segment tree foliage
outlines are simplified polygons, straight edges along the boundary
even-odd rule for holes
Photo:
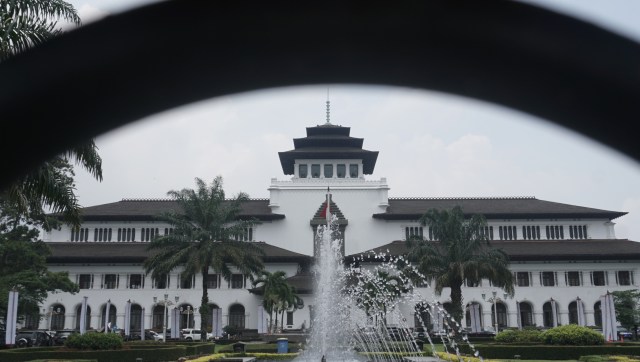
[[[269,314],[269,332],[274,332],[278,325],[278,314],[280,314],[280,328],[283,329],[284,312],[303,308],[304,304],[303,300],[297,293],[295,288],[286,282],[286,273],[282,271],[269,272],[267,271],[261,271],[259,277],[253,281],[254,287],[263,287],[263,298],[262,305]],[[275,321],[272,319],[275,312]]]
[[[8,291],[16,289],[19,293],[19,301],[18,312],[20,316],[26,314],[33,315],[39,313],[39,306],[46,298],[49,292],[60,291],[74,293],[78,292],[78,286],[69,279],[67,272],[51,272],[47,270],[46,257],[51,254],[49,248],[43,241],[38,240],[39,232],[29,221],[25,221],[16,211],[0,202],[0,309],[7,310]]]
[[[248,194],[240,193],[232,199],[226,200],[222,177],[218,176],[209,185],[200,178],[196,178],[196,189],[185,188],[179,191],[171,190],[167,194],[179,204],[181,210],[160,215],[158,219],[171,225],[175,231],[171,234],[162,236],[151,241],[148,249],[154,252],[144,263],[145,272],[150,274],[155,278],[162,277],[178,267],[183,268],[182,276],[185,280],[195,274],[202,274],[203,291],[200,310],[204,322],[209,311],[208,305],[209,301],[208,294],[207,279],[210,270],[220,273],[225,280],[230,280],[235,269],[252,278],[263,269],[263,250],[253,243],[236,241],[234,237],[245,234],[246,229],[256,224],[257,220],[244,220],[240,218],[242,203],[248,201]],[[205,328],[201,328],[205,334]]]
[[[387,271],[381,269],[377,269],[372,273],[362,273],[353,276],[356,281],[352,283],[349,291],[356,296],[356,305],[365,312],[368,318],[372,319],[377,323],[382,323],[386,324],[386,318],[387,312],[393,310],[396,302],[403,294],[408,293],[411,289],[407,279],[400,275],[394,275]]]
[[[616,318],[621,325],[631,331],[635,330],[635,326],[639,325],[640,319],[640,312],[639,308],[640,300],[640,290],[632,289],[633,290],[617,291],[612,292],[616,314]]]
[[[549,329],[543,332],[541,336],[545,344],[558,345],[599,345],[604,344],[604,336],[600,333],[584,326],[579,326],[575,324],[570,324],[568,325],[560,326]]]
[[[78,286],[70,281],[67,272],[51,272],[47,270],[46,259],[50,254],[50,249],[43,241],[39,240],[40,229],[49,230],[60,227],[60,222],[64,221],[74,226],[80,226],[80,207],[75,192],[73,162],[82,166],[96,178],[102,180],[101,158],[93,141],[89,141],[66,152],[44,163],[39,167],[11,184],[9,188],[0,192],[0,309],[6,310],[9,291],[14,289],[19,292],[19,302],[18,311],[19,315],[38,315],[39,306],[46,298],[48,293],[60,291],[74,293],[78,291]],[[47,214],[46,209],[59,214],[55,215]]]
[[[73,148],[51,159],[11,184],[9,188],[0,192],[0,200],[3,208],[9,208],[21,218],[38,225],[48,231],[59,226],[57,216],[61,216],[62,220],[76,227],[80,226],[80,205],[76,195],[74,179],[75,175],[73,164],[79,165],[95,177],[98,181],[102,181],[102,161],[95,144],[92,140]],[[58,214],[53,217],[48,215],[47,212]]]
[[[510,296],[514,296],[514,285],[513,276],[509,268],[509,258],[501,249],[492,248],[485,232],[486,220],[482,215],[474,215],[467,219],[461,207],[457,206],[450,210],[430,210],[421,217],[420,221],[423,226],[430,226],[435,241],[431,241],[414,238],[406,241],[409,248],[409,258],[416,262],[417,270],[426,281],[435,281],[435,291],[439,296],[445,287],[449,287],[451,291],[450,295],[452,306],[451,314],[458,323],[462,320],[463,314],[462,285],[466,282],[474,284],[478,283],[483,279],[489,279],[493,286],[504,289]]]
[[[12,55],[23,51],[58,35],[63,31],[58,28],[58,20],[64,20],[80,26],[81,21],[76,11],[72,5],[62,0],[0,0],[0,61]]]

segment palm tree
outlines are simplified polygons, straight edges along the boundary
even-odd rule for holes
[[[21,217],[41,222],[46,231],[55,226],[55,220],[45,215],[45,208],[54,213],[60,213],[65,221],[75,227],[80,227],[80,205],[75,194],[74,173],[72,162],[81,166],[98,180],[102,182],[102,161],[95,144],[92,140],[70,149],[64,153],[51,159],[13,183],[5,190],[0,193],[0,206],[13,209]]]
[[[57,24],[60,19],[79,25],[81,21],[75,9],[71,4],[61,0],[0,0],[0,46],[0,61],[12,55],[23,51],[63,32],[57,28]]]
[[[263,286],[263,299],[262,303],[263,307],[269,314],[269,332],[273,332],[274,327],[277,325],[277,311],[276,314],[276,321],[274,325],[273,320],[273,312],[277,309],[276,307],[281,297],[284,293],[284,291],[288,286],[286,283],[286,273],[282,271],[277,271],[272,273],[267,271],[260,271],[260,277],[253,281],[254,287],[259,286]]]
[[[144,263],[145,273],[152,273],[152,277],[157,278],[167,274],[177,267],[184,267],[182,275],[185,280],[198,273],[202,274],[202,296],[200,310],[203,324],[209,312],[207,282],[209,271],[213,270],[221,274],[226,281],[230,280],[233,272],[232,266],[252,278],[263,269],[263,250],[253,243],[235,241],[234,236],[243,234],[247,228],[257,223],[257,221],[239,219],[242,203],[248,200],[248,195],[241,193],[231,200],[226,200],[222,178],[218,175],[209,186],[199,178],[195,179],[197,187],[195,190],[186,188],[179,191],[169,191],[168,195],[176,201],[182,209],[182,213],[166,213],[158,217],[173,226],[175,232],[155,239],[149,244],[148,250],[155,251]],[[205,326],[201,325],[204,339],[206,335]]]
[[[366,274],[357,276],[358,280],[357,284],[352,288],[352,292],[358,296],[357,301],[358,307],[363,309],[368,318],[374,318],[377,324],[379,320],[386,324],[386,317],[389,306],[392,306],[396,300],[411,290],[401,275],[393,275],[384,270],[378,269],[372,274]]]
[[[301,297],[296,293],[296,288],[286,283],[284,288],[279,289],[279,300],[276,306],[281,315],[280,322],[280,330],[283,330],[284,320],[284,313],[288,311],[295,311],[295,309],[301,309],[304,307],[304,303]]]
[[[452,290],[450,295],[452,306],[451,315],[460,324],[463,314],[461,287],[466,279],[469,283],[477,283],[484,279],[489,279],[494,286],[504,289],[510,296],[514,295],[514,286],[513,276],[508,267],[509,263],[508,256],[500,249],[491,248],[490,244],[485,232],[486,220],[482,215],[474,215],[466,220],[461,208],[457,206],[449,211],[430,210],[421,217],[420,221],[422,225],[431,227],[435,241],[412,239],[406,240],[410,249],[409,258],[417,263],[417,269],[428,282],[435,281],[435,294],[440,295],[444,287],[448,287]]]

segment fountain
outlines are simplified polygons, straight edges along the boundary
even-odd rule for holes
[[[414,286],[424,279],[408,260],[383,254],[361,255],[357,261],[376,260],[369,269],[356,263],[347,267],[343,266],[342,243],[336,216],[329,213],[330,196],[328,192],[326,206],[327,224],[318,226],[316,237],[319,252],[314,269],[316,288],[310,336],[305,349],[296,360],[309,361],[397,361],[438,360],[437,356],[425,356],[422,352],[423,343],[431,345],[432,349],[434,344],[429,334],[425,333],[424,340],[416,339],[411,333],[410,325],[404,316],[411,315],[418,304],[429,315],[447,351],[456,354],[460,361],[459,343],[465,343],[474,351],[462,329],[435,298],[433,292],[428,301]],[[426,320],[422,320],[422,313],[417,313],[416,322],[426,331],[432,329]]]

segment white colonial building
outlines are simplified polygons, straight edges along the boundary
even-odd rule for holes
[[[331,191],[331,211],[337,215],[344,240],[344,250],[347,260],[368,250],[388,251],[395,255],[406,254],[405,238],[418,235],[431,240],[431,231],[416,221],[429,209],[450,209],[459,204],[466,214],[483,214],[488,222],[487,233],[493,245],[507,251],[517,282],[515,297],[507,298],[487,282],[464,287],[464,302],[480,305],[482,326],[493,326],[494,305],[500,327],[524,325],[549,326],[553,324],[552,310],[556,311],[556,323],[563,324],[583,322],[587,325],[601,325],[600,296],[610,291],[637,288],[636,278],[640,264],[640,244],[615,237],[614,220],[627,213],[558,203],[529,197],[463,198],[389,198],[387,179],[369,180],[365,176],[373,173],[378,153],[363,149],[363,139],[351,137],[349,127],[327,124],[307,128],[307,137],[294,139],[294,149],[279,154],[284,175],[291,175],[287,180],[272,179],[269,187],[270,199],[255,199],[245,203],[241,216],[257,218],[261,222],[239,237],[241,242],[254,242],[264,249],[266,269],[272,271],[283,270],[304,299],[306,308],[287,314],[285,328],[297,329],[310,325],[313,303],[313,279],[310,269],[313,262],[315,228],[325,222],[322,213],[328,187]],[[54,251],[48,261],[51,271],[68,271],[71,279],[80,285],[79,294],[51,293],[43,305],[39,328],[79,328],[81,302],[86,296],[89,309],[88,328],[101,329],[105,322],[105,306],[110,302],[110,321],[120,326],[124,325],[125,306],[130,300],[132,328],[139,328],[141,321],[149,328],[162,329],[164,296],[168,295],[169,307],[182,309],[181,327],[200,326],[200,314],[194,308],[200,304],[202,281],[198,275],[182,283],[179,269],[158,281],[144,274],[142,265],[148,254],[147,245],[154,237],[172,232],[171,226],[158,221],[155,217],[158,213],[177,209],[175,202],[168,200],[125,199],[117,202],[83,208],[83,225],[77,230],[66,228],[46,234],[45,239]],[[229,324],[257,330],[259,322],[260,291],[253,289],[246,275],[237,274],[228,282],[213,274],[206,282],[212,307],[220,310],[223,325]],[[446,289],[439,298],[445,307],[449,294]],[[494,303],[488,300],[495,290],[497,298]]]

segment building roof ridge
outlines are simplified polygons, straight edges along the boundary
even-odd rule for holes
[[[167,198],[124,198],[120,200],[122,201],[120,202],[169,202],[176,201],[175,199]],[[250,198],[246,201],[269,201],[269,198]],[[224,200],[227,201],[231,201],[235,199],[232,199],[228,198]]]
[[[534,200],[537,198],[534,196],[491,196],[487,197],[389,197],[389,200]]]

